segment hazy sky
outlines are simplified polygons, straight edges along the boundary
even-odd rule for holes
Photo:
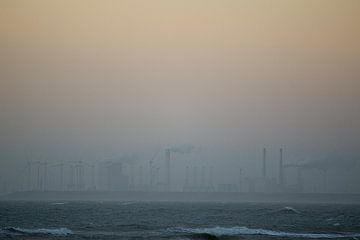
[[[276,1],[195,0],[191,1],[93,1],[89,0],[61,1],[36,1],[0,0],[0,138],[2,162],[21,159],[24,151],[68,151],[73,148],[100,153],[143,150],[188,143],[208,149],[257,151],[260,157],[263,145],[277,150],[281,145],[297,154],[308,154],[312,152],[354,152],[359,149],[360,125],[360,2],[356,0]]]

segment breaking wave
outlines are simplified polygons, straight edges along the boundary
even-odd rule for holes
[[[299,233],[289,232],[277,231],[262,229],[255,229],[244,227],[237,226],[235,227],[224,227],[202,228],[178,228],[174,230],[181,233],[194,234],[203,234],[210,235],[216,237],[232,236],[245,235],[264,235],[276,237],[291,237],[313,239],[332,239],[347,238],[352,237],[350,238],[360,237],[360,233]]]
[[[301,212],[296,209],[292,207],[286,206],[288,207],[284,207],[273,212],[273,213],[277,213],[292,214],[301,214],[299,213]]]
[[[66,228],[53,228],[45,229],[47,228],[32,229],[28,229],[16,227],[10,227],[3,230],[7,233],[11,233],[27,235],[44,235],[63,236],[67,236],[73,234],[73,233],[70,229]]]
[[[54,205],[65,205],[67,203],[63,202],[55,202],[50,204]]]

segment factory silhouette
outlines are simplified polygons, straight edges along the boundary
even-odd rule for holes
[[[217,170],[215,166],[211,164],[199,163],[195,161],[183,161],[180,166],[174,166],[177,157],[186,158],[192,154],[196,154],[197,150],[193,145],[183,145],[183,146],[157,150],[150,159],[142,160],[136,155],[125,155],[91,162],[82,160],[75,160],[67,161],[63,159],[59,162],[37,161],[28,160],[23,172],[27,178],[19,191],[35,192],[57,191],[61,192],[82,191],[108,191],[131,192],[212,192],[233,193],[237,192],[250,193],[310,193],[312,181],[306,183],[306,178],[316,175],[320,179],[321,191],[315,191],[322,193],[329,193],[333,192],[329,185],[331,172],[337,172],[339,168],[358,169],[357,161],[350,161],[336,165],[337,161],[322,160],[298,163],[289,163],[284,156],[284,148],[276,149],[278,158],[277,163],[277,176],[268,173],[269,164],[267,157],[269,151],[275,152],[275,150],[262,148],[262,159],[258,159],[260,168],[257,176],[246,174],[247,170],[240,165],[233,166],[237,173],[234,182],[226,182],[216,181]],[[174,175],[181,172],[180,184],[174,184]]]

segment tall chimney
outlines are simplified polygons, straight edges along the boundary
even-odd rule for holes
[[[161,168],[157,167],[155,173],[155,190],[158,191],[159,179],[159,173],[160,169]]]
[[[152,165],[153,163],[151,159],[149,162],[149,175],[150,185],[150,189],[152,192],[154,185],[154,178],[153,174],[154,176],[153,169],[153,165]]]
[[[96,189],[95,180],[95,164],[94,162],[91,166],[91,187],[94,191]]]
[[[297,179],[298,191],[301,192],[303,191],[303,172],[301,167],[299,165],[297,168]]]
[[[213,189],[213,166],[211,166],[209,172],[209,186],[211,189],[212,191]]]
[[[61,191],[62,191],[66,190],[64,188],[64,161],[62,160],[60,164],[60,187]]]
[[[170,149],[165,149],[165,160],[166,174],[165,178],[166,178],[165,180],[167,191],[170,191],[171,187],[170,178]]]
[[[264,148],[263,151],[263,156],[262,171],[262,177],[265,178],[266,178],[266,148]]]
[[[241,192],[242,190],[242,169],[240,166],[239,170],[238,181],[238,191]]]
[[[46,191],[47,189],[47,161],[45,160],[43,164],[44,171],[43,176],[44,174],[43,179],[44,177],[43,182],[43,191]]]
[[[143,167],[141,166],[139,166],[139,183],[140,189],[143,184]]]
[[[280,152],[279,167],[279,185],[282,186],[283,186],[284,177],[283,176],[283,150],[284,149],[280,148]]]
[[[28,180],[27,178],[28,184],[27,182],[28,186],[28,191],[29,191],[33,190],[30,188],[32,188],[31,183],[31,162],[29,161],[27,161],[27,166],[28,174],[27,172],[28,176],[27,175]]]
[[[188,191],[189,183],[189,166],[186,166],[186,170],[185,181],[185,186],[187,191]]]
[[[194,184],[193,184],[196,189],[198,186],[197,172],[198,170],[197,171],[197,166],[194,166],[193,172],[194,170],[193,175],[194,173]]]
[[[41,169],[41,164],[39,160],[37,163],[37,190],[41,190],[41,178],[40,173],[41,175],[40,167]]]
[[[201,175],[201,187],[204,187],[205,185],[205,166],[202,166]]]

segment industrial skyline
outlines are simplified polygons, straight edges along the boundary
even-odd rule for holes
[[[256,240],[260,239],[360,239],[360,0],[0,0],[0,239],[22,240],[29,239],[55,240],[102,239],[106,240],[213,239],[223,240],[238,239]]]
[[[269,152],[274,152],[274,149],[262,148],[262,157],[257,160],[260,166],[257,174],[248,174],[248,169],[242,165],[241,159],[235,164],[230,165],[229,169],[238,169],[238,171],[228,172],[232,177],[227,181],[215,177],[222,173],[217,172],[217,164],[191,159],[191,154],[199,154],[191,144],[178,147],[159,149],[150,159],[142,158],[136,155],[125,155],[118,157],[89,161],[83,160],[69,160],[63,159],[59,161],[45,160],[33,160],[27,155],[26,164],[17,177],[19,181],[10,189],[2,189],[1,194],[19,191],[96,191],[151,192],[229,192],[260,193],[360,193],[359,186],[348,186],[352,180],[350,176],[356,174],[360,169],[360,163],[356,160],[342,160],[348,162],[349,166],[339,165],[329,159],[321,159],[295,162],[284,159],[284,148],[278,148],[278,160],[269,162],[267,156]],[[334,178],[334,173],[339,172],[345,169],[348,173],[348,179],[342,180]],[[274,164],[279,166],[275,174],[269,174],[266,170]],[[319,177],[318,189],[312,188],[313,178]],[[180,163],[174,168],[176,162]]]
[[[0,192],[35,190],[47,191],[55,189],[69,191],[103,189],[145,191],[164,191],[321,192],[359,192],[360,130],[360,44],[360,2],[355,0],[290,1],[286,0],[217,1],[209,0],[179,1],[156,0],[152,1],[91,1],[1,0],[0,8]],[[182,149],[177,148],[187,143],[193,144]]]

